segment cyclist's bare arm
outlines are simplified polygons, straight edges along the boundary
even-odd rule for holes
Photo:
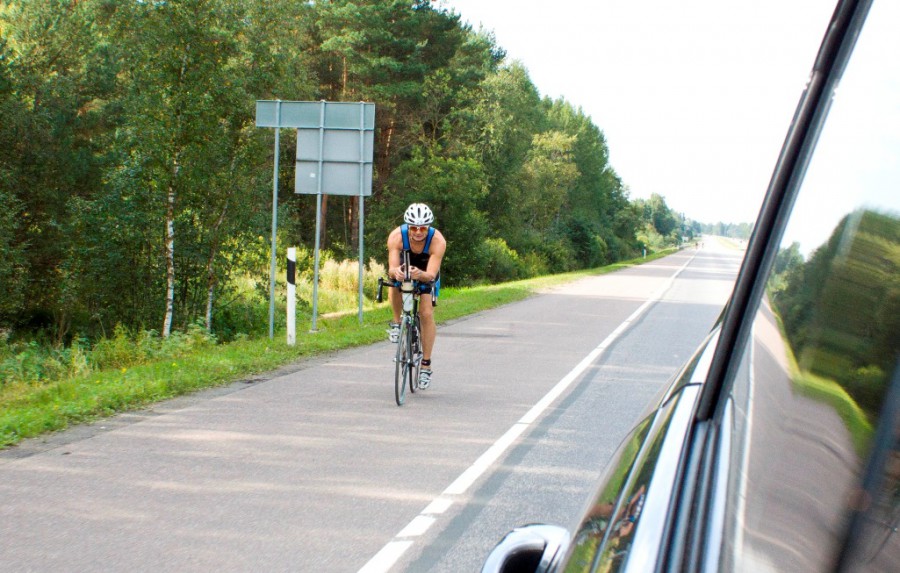
[[[402,268],[402,259],[401,255],[403,246],[402,235],[400,229],[398,228],[391,232],[387,240],[388,254],[388,277],[395,280],[404,280],[404,272]]]

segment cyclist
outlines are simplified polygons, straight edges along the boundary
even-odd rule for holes
[[[402,266],[402,251],[410,252],[410,278],[425,284],[420,299],[419,312],[421,327],[423,358],[421,364],[419,380],[419,389],[425,389],[430,385],[432,374],[431,356],[436,334],[436,327],[433,314],[432,297],[437,296],[440,284],[440,265],[446,249],[446,241],[441,232],[431,226],[434,220],[433,212],[426,204],[414,203],[409,206],[404,215],[405,223],[392,231],[387,239],[388,255],[388,277],[401,282],[405,277],[405,270]],[[399,324],[402,308],[402,299],[398,290],[392,287],[389,291],[389,298],[392,304],[393,320],[388,331],[391,342],[399,342]]]

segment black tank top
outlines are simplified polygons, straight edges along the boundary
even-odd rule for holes
[[[410,256],[410,264],[422,270],[426,270],[430,256],[429,250],[431,241],[435,233],[435,229],[430,226],[426,237],[424,247],[422,253],[416,253],[412,251],[409,239],[409,232],[407,223],[401,226],[401,232],[403,244],[403,250],[409,252]]]

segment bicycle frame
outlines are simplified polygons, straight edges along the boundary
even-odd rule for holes
[[[383,287],[398,288],[403,299],[403,306],[400,322],[400,332],[395,359],[395,399],[398,406],[404,405],[407,385],[411,393],[415,392],[418,387],[419,370],[423,356],[420,319],[418,313],[421,294],[428,291],[422,288],[429,285],[409,278],[409,258],[408,253],[404,253],[404,267],[407,271],[404,281],[396,281],[390,278],[379,278],[376,302],[383,302]],[[432,305],[437,304],[432,295]]]

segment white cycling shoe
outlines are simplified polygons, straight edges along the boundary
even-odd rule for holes
[[[430,367],[422,367],[419,373],[418,388],[423,390],[429,388],[431,381],[432,371]]]

